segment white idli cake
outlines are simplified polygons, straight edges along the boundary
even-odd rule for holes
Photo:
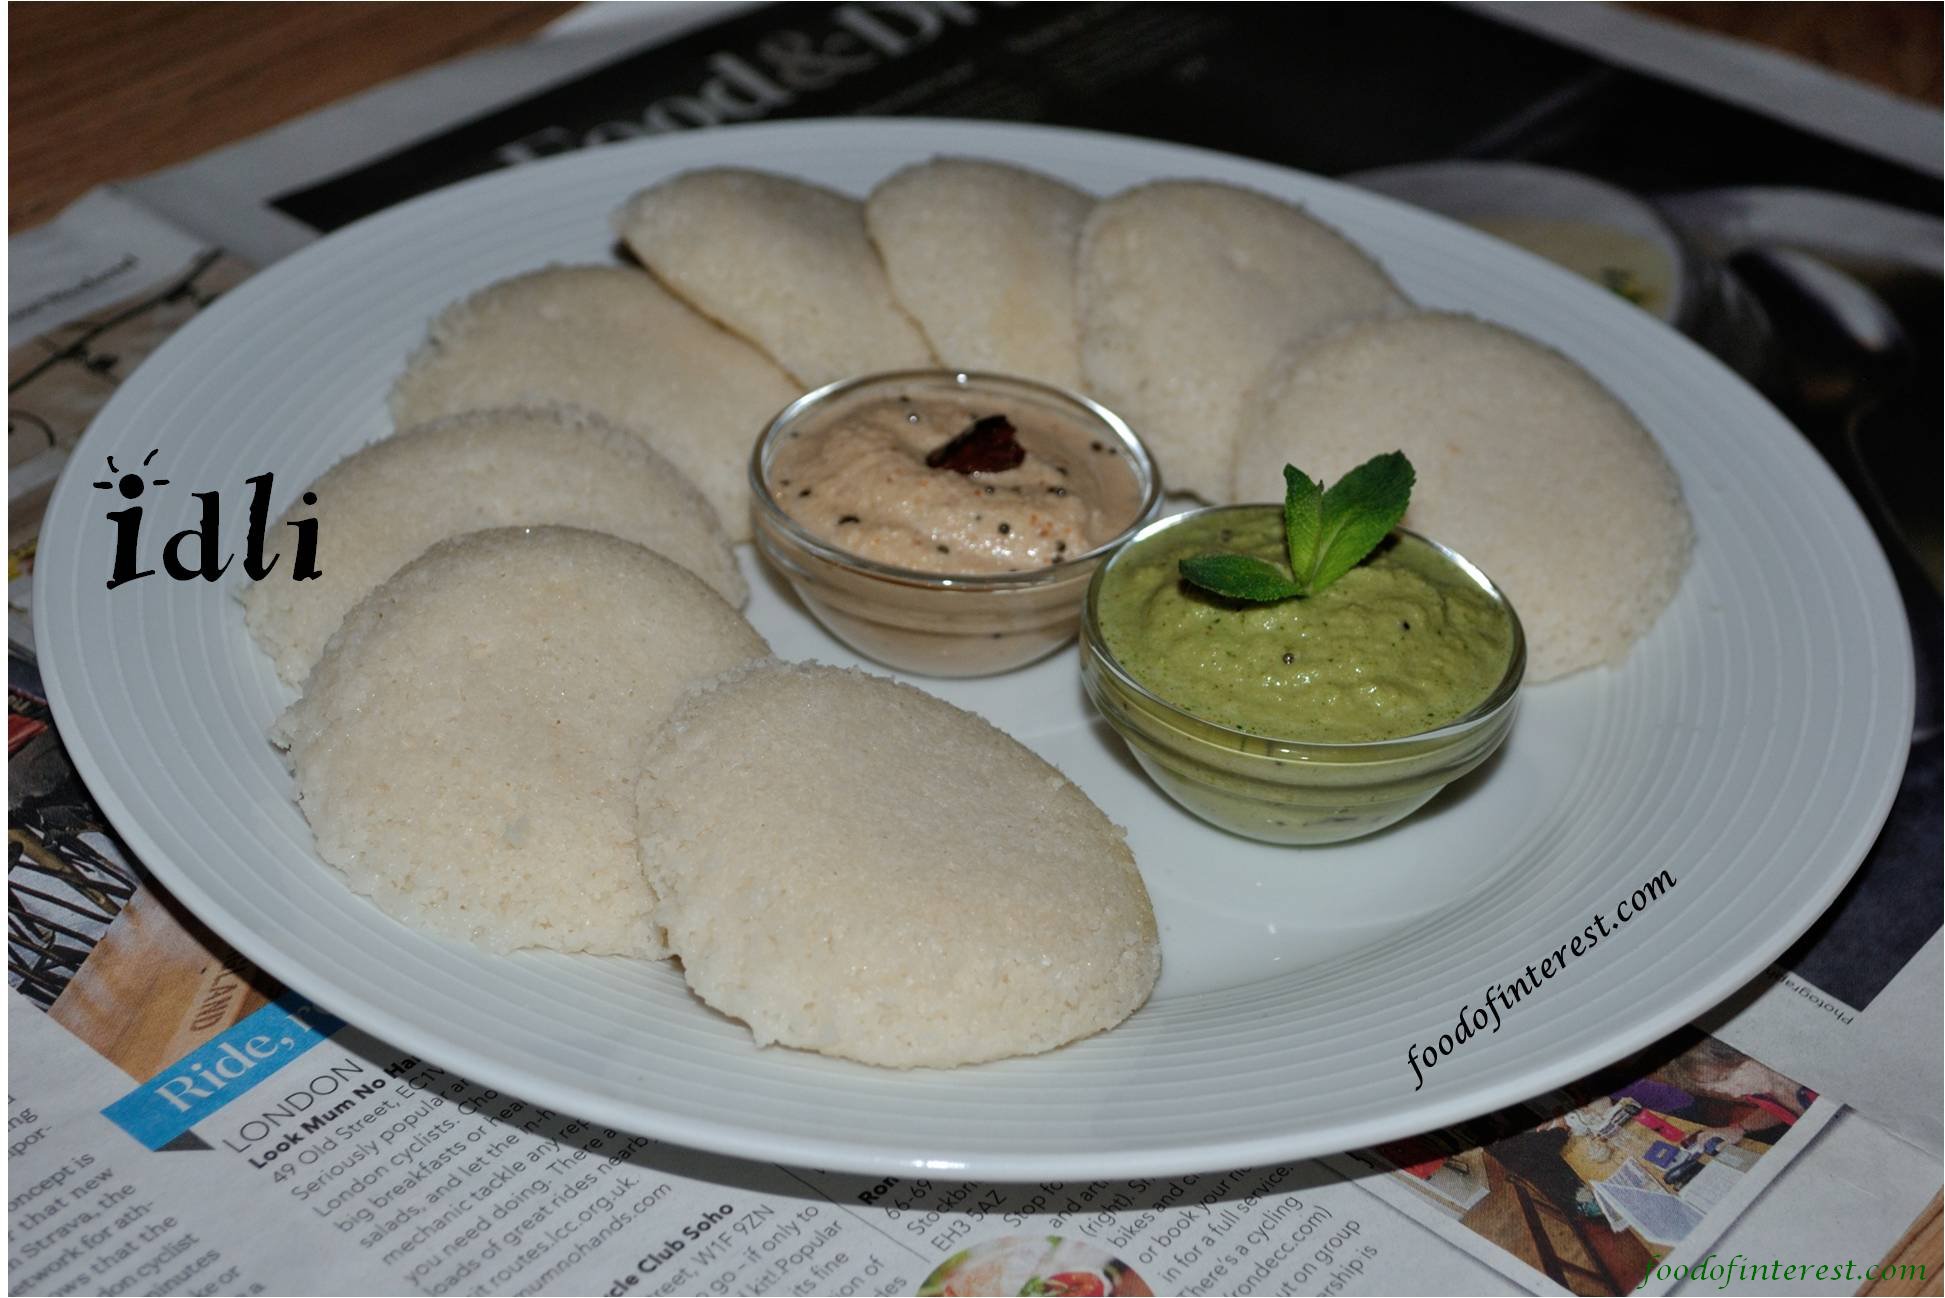
[[[525,947],[649,957],[665,954],[635,847],[635,790],[647,735],[667,716],[683,689],[766,653],[766,645],[733,608],[686,569],[632,542],[577,528],[478,531],[439,543],[364,596],[331,639],[299,699],[274,724],[272,739],[287,750],[301,805],[325,860],[393,917],[427,931],[501,950]]]
[[[390,396],[395,424],[402,429],[466,410],[563,402],[592,410],[648,442],[700,488],[733,541],[749,538],[747,462],[754,441],[775,414],[800,394],[800,388],[756,349],[696,313],[640,270],[613,266],[550,267],[499,282],[447,308],[432,322],[427,341],[412,357]]]
[[[336,465],[308,489],[315,505],[298,504],[286,515],[316,518],[319,578],[252,582],[242,593],[249,628],[288,684],[301,684],[348,610],[375,586],[436,542],[466,532],[505,526],[568,525],[605,532],[653,549],[699,576],[724,599],[740,607],[748,593],[715,512],[684,475],[635,437],[582,410],[556,406],[479,412],[449,417],[367,446]]]
[[[855,671],[770,663],[737,672],[686,700],[648,750],[640,786],[642,858],[661,922],[694,990],[714,1008],[746,1022],[760,1044],[777,1043],[890,1067],[944,1067],[1043,1051],[1117,1024],[1146,999],[1158,974],[1160,954],[1152,908],[1122,831],[1058,771],[982,719],[905,685]]]
[[[1381,267],[1341,235],[1287,203],[1247,189],[1203,181],[1164,181],[1131,189],[1098,204],[1085,225],[1080,246],[1078,286],[1082,319],[1082,358],[1090,392],[1129,422],[1159,461],[1166,486],[1217,502],[1228,499],[1227,472],[1247,393],[1286,349],[1344,323],[1401,310],[1408,306]]]
[[[895,298],[921,326],[938,358],[949,367],[1019,375],[1077,391],[1083,387],[1074,281],[1079,232],[1095,202],[1090,195],[1042,174],[994,162],[942,157],[895,173],[873,191],[865,206],[866,226],[884,262]]]
[[[754,342],[807,387],[874,372],[929,367],[937,363],[923,336],[893,299],[883,266],[867,234],[861,203],[835,191],[781,176],[730,167],[681,173],[633,196],[614,217],[615,231],[654,274],[703,313]]]
[[[1618,659],[1646,632],[1678,588],[1689,559],[1693,530],[1678,480],[1653,438],[1621,402],[1571,360],[1514,332],[1464,316],[1430,313],[1359,325],[1297,353],[1258,394],[1235,452],[1233,490],[1239,500],[1276,498],[1286,462],[1328,482],[1377,453],[1402,449],[1418,477],[1404,525],[1449,545],[1480,566],[1507,594],[1522,620],[1528,641],[1528,678],[1539,682]]]

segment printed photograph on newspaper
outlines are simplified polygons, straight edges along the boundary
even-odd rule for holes
[[[1568,1088],[1462,1126],[1376,1147],[1351,1157],[1387,1175],[1366,1187],[1483,1256],[1510,1261],[1578,1295],[1664,1292],[1671,1286],[1652,1275],[1658,1263],[1697,1257],[1838,1111],[1835,1102],[1713,1037],[1687,1030],[1653,1050]]]

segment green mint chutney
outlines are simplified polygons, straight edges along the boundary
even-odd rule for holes
[[[1220,510],[1163,530],[1118,557],[1099,592],[1097,619],[1105,646],[1128,674],[1161,699],[1211,722],[1269,738],[1326,743],[1359,743],[1419,734],[1455,721],[1483,702],[1497,688],[1509,665],[1514,635],[1508,614],[1440,551],[1413,536],[1395,533],[1356,568],[1318,594],[1265,604],[1236,603],[1186,584],[1178,575],[1179,560],[1203,553],[1242,553],[1286,564],[1282,511],[1268,505],[1260,510]]]

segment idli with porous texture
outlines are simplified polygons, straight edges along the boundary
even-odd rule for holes
[[[300,698],[275,722],[271,738],[285,749],[320,855],[390,915],[415,927],[499,950],[527,947],[652,957],[666,954],[636,847],[635,792],[647,739],[686,688],[766,653],[768,648],[736,611],[686,569],[632,542],[584,529],[536,528],[474,532],[439,543],[364,596],[329,641]]]
[[[950,367],[1025,376],[1073,390],[1082,388],[1078,316],[1074,292],[1075,262],[1080,230],[1095,202],[1090,195],[1039,173],[994,162],[941,157],[897,172],[875,188],[864,207],[868,229],[885,265],[894,296],[922,328],[940,360]]]
[[[783,176],[732,168],[716,168],[682,173],[634,195],[614,216],[615,229],[645,266],[697,309],[754,342],[807,387],[873,372],[930,367],[937,363],[920,331],[895,302],[883,266],[868,237],[861,202],[840,193]]]
[[[1238,500],[1279,498],[1286,462],[1327,483],[1377,453],[1403,450],[1418,476],[1404,524],[1457,550],[1482,568],[1507,594],[1522,619],[1528,643],[1528,678],[1538,682],[1620,659],[1673,597],[1689,561],[1693,531],[1679,481],[1653,438],[1625,406],[1572,360],[1519,334],[1469,317],[1431,313],[1358,325],[1295,354],[1258,393],[1235,458],[1233,488]]]
[[[405,429],[453,413],[514,405],[566,403],[594,411],[642,439],[684,473],[711,503],[731,541],[750,535],[747,476],[750,448],[774,415],[800,394],[801,388],[757,350],[694,311],[639,269],[607,266],[557,266],[503,280],[447,308],[431,324],[429,334],[394,387],[390,402],[396,426]]]
[[[1227,499],[1229,467],[1247,395],[1288,348],[1348,322],[1403,310],[1408,306],[1381,267],[1340,234],[1287,202],[1247,189],[1204,181],[1164,181],[1131,189],[1098,204],[1084,227],[1078,258],[1083,363],[1091,394],[1125,418],[1159,461],[1166,486],[1216,502]]]
[[[766,663],[733,673],[687,698],[648,749],[640,789],[642,861],[672,948],[703,1001],[748,1025],[759,1044],[777,1043],[890,1067],[944,1067],[1046,1050],[1117,1024],[1146,999],[1159,972],[1160,948],[1151,904],[1122,831],[1058,771],[982,719],[908,686],[852,670]]]
[[[316,519],[318,577],[302,581],[268,580],[249,583],[242,595],[248,626],[287,683],[300,685],[347,611],[367,592],[436,542],[462,533],[503,526],[568,525],[605,532],[649,547],[693,572],[727,601],[740,607],[748,592],[714,510],[686,478],[640,440],[594,415],[559,406],[476,412],[435,421],[360,449],[325,473],[284,517]]]

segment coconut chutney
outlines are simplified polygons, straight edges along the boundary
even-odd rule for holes
[[[1117,440],[1052,403],[998,398],[971,388],[951,396],[899,394],[840,408],[830,418],[791,431],[768,466],[766,486],[776,504],[811,535],[848,554],[888,566],[936,574],[967,575],[1025,572],[1070,562],[1115,538],[1142,512],[1143,487]]]

